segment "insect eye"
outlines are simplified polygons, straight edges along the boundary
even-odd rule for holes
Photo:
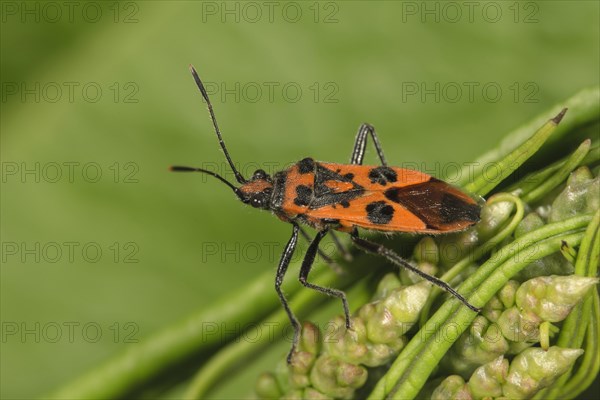
[[[253,175],[253,179],[266,179],[268,175],[267,174],[264,170],[260,169],[259,169],[255,171]]]
[[[260,207],[262,204],[262,200],[258,198],[253,198],[251,202],[252,202],[252,206],[256,207]]]

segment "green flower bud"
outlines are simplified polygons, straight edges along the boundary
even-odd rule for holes
[[[502,396],[502,385],[505,381],[508,374],[509,366],[509,362],[502,355],[494,360],[481,366],[475,370],[468,382],[468,386],[474,399],[495,398]]]
[[[463,333],[443,360],[444,365],[448,367],[448,369],[465,377],[470,376],[476,368],[497,358],[501,355],[505,354],[508,349],[509,345],[496,324],[491,323],[485,317],[480,315],[475,318],[469,330]]]
[[[428,298],[431,289],[431,285],[427,280],[419,283],[398,289],[391,293],[386,299],[382,300],[383,306],[390,310],[391,314],[396,321],[401,323],[405,333],[418,321],[419,315]]]
[[[403,335],[404,331],[398,322],[393,317],[389,309],[384,306],[378,304],[374,306],[375,312],[371,317],[366,320],[368,340],[373,343],[379,343],[383,344],[392,343]]]
[[[388,361],[404,347],[405,341],[404,335],[414,324],[418,320],[419,314],[427,299],[430,292],[430,285],[427,281],[417,284],[392,290],[387,297],[363,306],[359,311],[357,320],[360,320],[362,324],[353,339],[346,336],[337,335],[331,340],[326,340],[325,343],[330,352],[346,362],[361,363],[370,366],[380,365]],[[351,343],[352,350],[347,349],[348,343]],[[363,328],[366,329],[366,337],[363,336]]]
[[[530,348],[517,355],[510,364],[509,371],[506,382],[503,386],[503,395],[512,399],[525,399],[531,397],[540,390],[550,385],[560,376],[570,369],[576,360],[584,351],[580,349],[567,349],[554,346],[545,351],[539,348]]]
[[[571,173],[567,180],[567,185],[570,186],[586,183],[590,180],[594,179],[594,176],[587,166],[581,166],[575,170]]]
[[[262,373],[257,379],[255,387],[255,391],[258,397],[262,399],[276,399],[282,396],[282,393],[277,383],[275,376],[271,373]]]
[[[335,377],[337,366],[338,368],[339,361],[327,354],[323,354],[317,359],[310,376],[311,380],[312,386],[323,393],[330,393],[337,388]]]
[[[468,387],[462,377],[455,375],[451,375],[444,379],[441,383],[433,392],[431,398],[433,400],[471,400],[472,398],[471,394]]]
[[[515,276],[515,280],[524,281],[540,276],[559,275],[572,275],[574,272],[574,266],[565,259],[560,253],[556,253],[537,260],[528,265]]]
[[[545,224],[542,218],[536,212],[530,213],[521,220],[517,226],[514,232],[514,237],[519,238],[530,232],[540,228]]]
[[[310,376],[314,388],[326,395],[336,398],[348,399],[352,397],[356,388],[362,386],[366,382],[367,376],[367,372],[365,368],[338,360],[328,354],[323,354],[317,360]]]
[[[486,354],[485,358],[489,358],[492,354],[496,355],[500,355],[505,353],[509,344],[509,342],[503,337],[498,325],[492,322],[485,330],[482,336],[483,340],[479,346],[481,350],[481,354]]]
[[[575,275],[565,276],[558,276],[554,275],[534,278],[522,284],[516,294],[516,302],[517,306],[535,314],[542,320],[552,322],[557,322],[561,321],[567,317],[573,307],[579,302],[592,286],[598,283],[598,278],[583,277]]]
[[[492,322],[496,322],[504,310],[511,307],[515,304],[515,300],[516,292],[519,287],[519,282],[513,280],[509,280],[502,289],[491,298],[482,310],[482,315]]]
[[[345,387],[350,387],[355,389],[359,388],[365,384],[368,374],[366,368],[357,365],[341,362],[337,371],[336,377],[338,385]]]
[[[507,201],[499,201],[490,204],[490,199],[488,199],[488,203],[485,204],[481,211],[480,217],[481,219],[476,228],[481,242],[486,241],[496,234],[506,223],[509,219],[514,209],[514,203]]]
[[[310,382],[308,375],[316,359],[320,346],[321,341],[319,329],[313,323],[305,322],[302,326],[302,330],[297,351],[292,355],[292,359],[288,369],[288,378],[289,386],[293,388],[303,388],[309,386]]]
[[[298,347],[299,350],[307,352],[313,354],[318,354],[320,350],[321,342],[321,334],[318,327],[314,324],[309,322],[304,322],[302,326],[302,330]]]
[[[552,205],[552,209],[549,216],[549,222],[557,222],[587,211],[587,203],[591,200],[591,203],[594,203],[595,196],[588,198],[588,193],[593,189],[598,187],[595,181],[599,178],[592,179],[591,173],[587,167],[582,167],[572,172],[563,191],[556,197]]]
[[[402,284],[397,274],[390,272],[383,276],[383,277],[378,284],[375,293],[373,297],[373,301],[380,299],[388,295],[393,290],[398,288],[402,286]]]
[[[359,312],[359,317],[352,317],[351,323],[353,329],[346,329],[344,317],[340,316],[335,317],[328,326],[323,339],[324,347],[324,352],[337,359],[356,364],[361,363],[369,357],[369,350],[367,344],[367,332],[365,323]]]
[[[539,324],[541,323],[541,319],[534,313],[522,311],[515,306],[507,309],[501,314],[496,323],[498,326],[504,338],[514,342],[537,342],[539,337]]]
[[[418,242],[414,249],[414,256],[415,260],[419,263],[424,262],[435,265],[439,264],[439,252],[438,245],[432,237],[426,236]]]
[[[479,243],[477,229],[470,229],[465,231],[457,233],[444,235],[440,240],[439,244],[440,264],[447,267],[455,264],[469,254],[469,252]]]
[[[333,400],[333,397],[328,396],[313,388],[306,388],[302,397],[302,399],[319,400]]]
[[[513,280],[509,280],[497,294],[498,297],[506,309],[507,308],[512,307],[515,303],[516,293],[520,285],[517,281]]]
[[[381,300],[377,300],[366,304],[359,308],[357,312],[357,316],[363,321],[367,321],[372,318],[376,317],[376,315],[379,311],[379,308],[377,306]],[[388,293],[388,297],[389,295],[391,293]]]
[[[290,374],[289,379],[291,387],[298,388],[305,387],[309,385],[308,373],[309,373],[313,365],[316,358],[314,354],[303,351],[298,351],[294,353],[292,361],[290,365]]]
[[[388,296],[378,301],[363,306],[359,311],[359,317],[365,322],[367,331],[367,337],[370,342],[376,344],[388,344],[392,345],[400,340],[401,336],[405,334],[414,324],[418,320],[419,314],[427,299],[430,292],[430,285],[426,282],[398,288],[390,292]],[[395,349],[399,346],[393,346]]]
[[[403,336],[398,338],[394,341],[386,344],[374,344],[370,343],[367,345],[368,349],[368,357],[363,360],[362,364],[363,364],[369,367],[374,367],[382,365],[392,360],[407,343],[407,338]]]
[[[483,316],[488,320],[493,322],[497,321],[497,320],[505,308],[502,302],[496,295],[491,298],[482,309],[481,314]]]

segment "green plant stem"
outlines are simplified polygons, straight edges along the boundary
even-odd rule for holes
[[[596,290],[593,294],[593,310],[592,317],[588,326],[586,338],[586,344],[584,347],[585,352],[577,373],[573,377],[562,389],[560,394],[560,398],[575,398],[595,380],[600,370],[600,358],[598,355],[600,351],[598,340],[600,333],[600,302],[598,293]]]
[[[581,276],[596,277],[598,268],[598,254],[600,254],[600,210],[594,216],[587,229],[578,252],[574,274]],[[578,348],[582,345],[588,323],[590,318],[592,306],[592,298],[591,293],[586,296],[583,302],[577,305],[571,312],[563,323],[560,336],[557,341],[558,346],[570,348]]]
[[[258,326],[272,327],[268,334],[261,334],[254,340],[243,340],[231,343],[222,349],[207,363],[202,367],[194,377],[183,398],[189,400],[206,398],[207,392],[227,373],[246,361],[251,355],[255,355],[283,334],[286,327],[290,327],[288,317],[284,310],[280,309],[263,320]],[[299,315],[306,314],[328,298],[320,293],[315,296],[315,292],[307,289],[300,291],[290,302],[291,308]],[[356,281],[356,277],[346,274],[341,277],[332,271],[327,270],[317,279],[312,282],[325,287],[334,286],[344,288]],[[351,298],[358,304],[362,300],[366,302],[370,294],[367,280],[363,279],[357,283],[353,289]]]
[[[484,196],[492,190],[501,182],[513,173],[519,167],[534,154],[535,154],[551,135],[558,125],[558,122],[554,118],[547,121],[527,140],[520,146],[492,165],[494,173],[491,176],[486,173],[486,169],[483,169],[481,174],[475,177],[473,181],[468,183],[465,187],[467,191]]]
[[[586,215],[574,217],[558,223],[550,224],[528,233],[503,248],[479,268],[477,272],[468,278],[459,288],[460,294],[470,293],[482,284],[489,277],[512,255],[520,254],[523,259],[523,249],[529,248],[541,241],[564,232],[580,229],[590,222],[591,216]],[[406,372],[411,370],[410,366],[424,346],[426,341],[435,336],[444,324],[451,314],[455,313],[459,305],[456,301],[451,300],[443,304],[440,308],[411,340],[400,354],[389,370],[376,385],[369,398],[374,399],[381,399],[387,395]],[[482,306],[486,303],[483,299],[476,296],[468,300],[476,306]],[[505,281],[511,278],[506,275]],[[428,374],[421,379],[427,379]]]
[[[523,178],[510,186],[503,191],[508,192],[514,192],[519,189],[523,197],[544,182],[557,171],[561,169],[566,164],[570,157],[570,155],[538,171],[528,174]],[[595,145],[590,150],[579,164],[580,165],[590,165],[600,161],[600,146]]]
[[[564,107],[569,108],[568,116],[563,120],[554,133],[548,140],[548,144],[558,142],[576,129],[589,125],[600,120],[600,87],[585,88],[562,103],[542,113],[537,117],[506,135],[496,148],[486,153],[474,161],[463,167],[460,174],[460,178],[457,182],[458,186],[464,187],[476,177],[480,176],[486,166],[500,161],[513,151],[518,148],[541,126],[546,123],[549,116],[554,116]]]
[[[236,336],[232,333],[206,334],[207,324],[218,325],[222,324],[245,326],[263,318],[280,305],[273,287],[274,283],[272,271],[267,271],[243,289],[229,295],[209,308],[195,314],[177,324],[173,325],[138,344],[133,345],[123,352],[47,397],[58,399],[88,399],[121,397],[194,354],[222,345]],[[292,293],[298,290],[298,285],[288,284],[284,287],[287,293]],[[315,278],[325,271],[315,271]]]
[[[523,200],[530,204],[540,200],[556,187],[563,183],[569,175],[583,160],[590,150],[591,140],[588,139],[581,144],[573,154],[569,157],[564,165],[555,173],[550,176],[536,188],[523,196]]]
[[[457,263],[439,278],[446,282],[451,282],[455,278],[468,266],[473,262],[479,259],[489,252],[511,234],[516,228],[524,216],[524,204],[517,196],[506,193],[501,193],[494,196],[488,201],[488,205],[505,201],[514,203],[516,208],[515,213],[510,223],[494,236],[484,243],[476,248],[469,254]],[[420,325],[424,326],[427,320],[431,308],[435,300],[443,292],[434,286],[430,295],[421,313]]]

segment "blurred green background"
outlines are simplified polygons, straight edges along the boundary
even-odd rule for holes
[[[496,144],[505,133],[582,88],[599,83],[599,3],[595,1],[487,2],[204,2],[172,1],[47,3],[2,1],[1,52],[2,265],[1,270],[1,397],[26,399],[47,393],[165,327],[235,291],[266,270],[275,271],[278,255],[291,229],[271,216],[240,205],[225,186],[201,176],[168,173],[167,166],[177,164],[209,167],[229,175],[200,96],[187,69],[193,63],[210,90],[220,125],[233,158],[248,175],[261,164],[269,172],[307,156],[334,162],[348,162],[358,124],[366,121],[376,126],[390,164],[415,166],[441,176],[446,166],[470,161]],[[232,398],[250,393],[256,374],[279,360],[288,346],[281,342],[214,396]],[[177,397],[177,387],[163,396]]]

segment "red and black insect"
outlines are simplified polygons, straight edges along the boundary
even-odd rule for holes
[[[344,308],[346,327],[350,329],[350,317],[348,304],[344,291],[323,287],[308,282],[308,277],[322,238],[334,231],[347,232],[355,245],[364,251],[385,257],[391,263],[414,272],[451,294],[476,313],[480,311],[446,283],[417,269],[390,249],[359,236],[358,228],[384,232],[409,232],[435,234],[464,230],[479,221],[480,207],[477,201],[458,189],[440,180],[418,171],[388,166],[374,128],[367,124],[361,125],[358,131],[349,164],[339,164],[319,162],[311,158],[306,158],[288,168],[271,176],[261,169],[257,170],[250,179],[245,179],[235,167],[224,143],[208,96],[203,84],[194,68],[190,67],[192,75],[207,105],[219,143],[240,187],[236,186],[218,174],[204,169],[178,166],[171,167],[172,171],[199,172],[213,176],[229,186],[242,202],[257,208],[271,211],[280,219],[292,225],[292,234],[282,254],[276,274],[275,289],[294,329],[294,341],[288,357],[289,363],[296,347],[301,329],[300,324],[290,308],[280,287],[297,244],[299,233],[308,238],[308,234],[301,228],[301,223],[318,230],[309,246],[300,269],[299,281],[306,287],[340,299]],[[372,138],[381,166],[362,166],[368,135]]]

